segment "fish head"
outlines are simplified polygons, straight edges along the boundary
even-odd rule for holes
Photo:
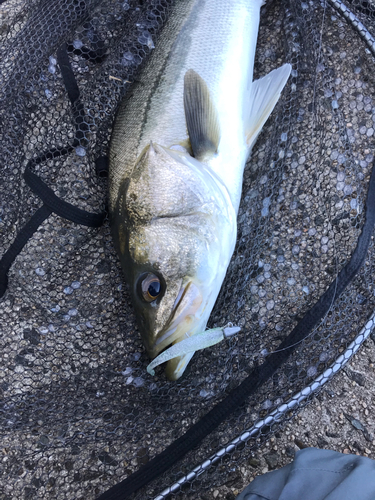
[[[140,333],[149,356],[153,358],[170,345],[204,330],[220,289],[234,247],[236,232],[236,219],[234,211],[228,204],[223,186],[217,186],[217,180],[187,153],[176,152],[151,143],[143,151],[130,177],[121,188],[113,222],[114,237],[131,294]],[[169,379],[178,379],[191,357],[178,360],[171,360],[166,368]]]

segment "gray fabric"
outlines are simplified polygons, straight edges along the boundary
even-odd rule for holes
[[[352,500],[375,500],[375,461],[368,458],[352,455],[345,455],[331,450],[308,448],[297,452],[292,463],[280,469],[257,477],[235,500]]]

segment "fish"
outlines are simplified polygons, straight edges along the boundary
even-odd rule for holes
[[[177,0],[155,48],[149,57],[130,93],[120,104],[112,131],[109,159],[109,208],[113,239],[129,289],[139,330],[148,355],[153,359],[171,345],[204,331],[225,277],[236,243],[238,210],[241,198],[243,171],[257,137],[277,102],[291,72],[291,64],[285,64],[253,82],[253,71],[262,0]],[[168,360],[164,372],[169,380],[179,380],[195,352],[191,352]]]

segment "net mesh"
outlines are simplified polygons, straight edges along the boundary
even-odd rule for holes
[[[24,248],[9,271],[9,288],[0,303],[0,427],[1,437],[0,498],[6,500],[25,498],[92,499],[146,463],[203,416],[273,351],[324,292],[352,255],[364,222],[364,206],[373,159],[375,119],[374,58],[361,33],[326,1],[269,1],[262,10],[254,77],[260,77],[285,62],[293,64],[293,73],[277,107],[261,133],[245,171],[236,250],[208,326],[221,326],[230,321],[243,327],[239,336],[195,355],[185,375],[179,382],[168,382],[160,368],[153,379],[145,371],[149,361],[139,337],[129,296],[113,246],[107,220],[99,230],[76,225],[53,214],[45,221]],[[25,184],[22,176],[28,161],[53,148],[74,144],[72,152],[34,165],[34,171],[63,199],[91,213],[105,208],[107,183],[95,174],[95,159],[107,153],[112,123],[119,102],[137,76],[137,69],[150,53],[173,5],[173,0],[56,0],[52,9],[48,1],[9,0],[0,5],[0,149],[2,174],[0,184],[0,254],[6,251],[16,235],[42,203]],[[326,371],[345,350],[355,351],[355,340],[375,309],[374,250],[372,242],[364,266],[346,291],[334,302],[321,322],[266,384],[214,432],[173,468],[134,496],[138,499],[153,498],[198,465],[198,472],[170,494],[177,498],[204,498],[204,491],[226,482],[249,458],[252,452],[307,402],[298,393]],[[57,61],[57,50],[65,43],[80,92],[79,104],[71,105]],[[346,5],[375,36],[375,8],[372,3],[354,0]],[[226,456],[209,457],[249,429],[253,429]],[[289,405],[278,418],[273,417],[284,404]]]

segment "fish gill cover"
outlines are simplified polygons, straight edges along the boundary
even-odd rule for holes
[[[327,311],[274,374],[196,446],[162,475],[132,496],[138,499],[167,497],[166,488],[177,498],[203,498],[207,490],[224,483],[249,460],[250,454],[274,433],[346,361],[370,331],[375,298],[372,227],[366,228],[369,244],[367,255],[353,259],[362,267],[343,292],[335,279],[343,269],[353,271],[351,259],[365,222],[366,200],[374,154],[375,106],[374,58],[371,51],[371,33],[375,34],[375,9],[371,2],[269,1],[262,10],[254,77],[260,77],[287,61],[293,65],[292,75],[271,118],[264,127],[245,170],[236,249],[209,324],[210,328],[232,322],[243,328],[237,336],[195,355],[184,378],[169,383],[159,367],[154,378],[145,372],[149,361],[139,336],[131,304],[111,238],[108,219],[99,229],[80,225],[52,213],[30,187],[33,173],[43,180],[59,198],[91,214],[105,211],[107,181],[96,174],[106,157],[115,110],[137,76],[138,68],[151,52],[174,4],[173,0],[59,0],[54,2],[9,0],[0,4],[0,168],[0,255],[4,255],[38,209],[41,216],[8,272],[8,287],[0,303],[0,427],[1,437],[0,498],[94,499],[156,457],[264,364],[326,291],[331,290]],[[186,475],[181,488],[173,484]]]

